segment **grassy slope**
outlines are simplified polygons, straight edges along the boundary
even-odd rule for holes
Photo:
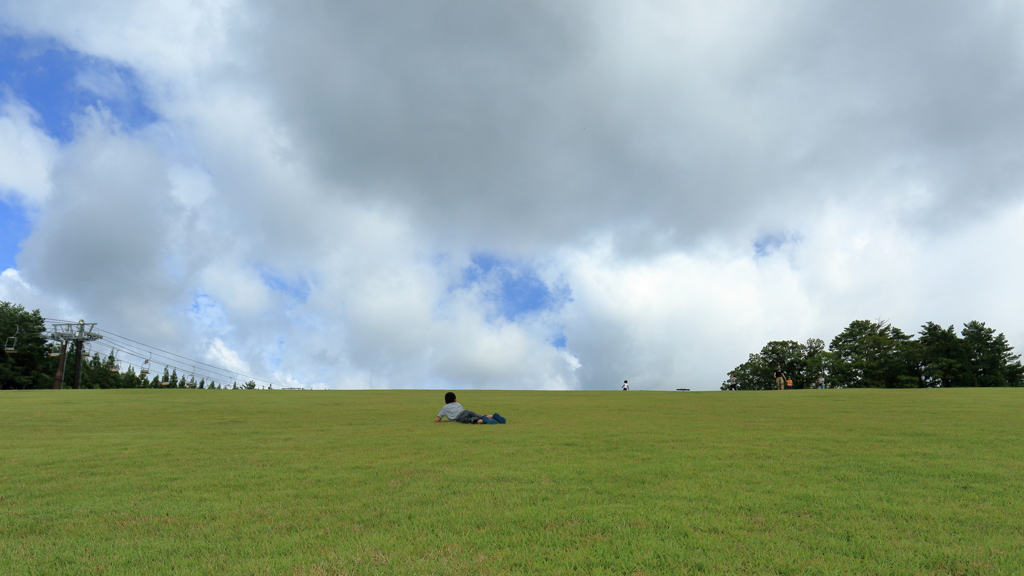
[[[1024,389],[864,390],[731,393],[461,391],[460,401],[477,412],[499,411],[510,419],[505,427],[432,423],[443,393],[435,391],[363,391],[351,392],[147,390],[0,392],[0,574],[683,574],[687,573],[816,574],[1012,574],[1024,567]]]

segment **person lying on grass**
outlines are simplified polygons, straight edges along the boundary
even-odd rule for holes
[[[481,415],[469,410],[464,409],[460,403],[456,401],[456,395],[452,392],[445,393],[445,400],[446,404],[442,407],[434,422],[441,422],[443,417],[447,417],[449,421],[473,424],[506,424],[506,419],[499,414]]]

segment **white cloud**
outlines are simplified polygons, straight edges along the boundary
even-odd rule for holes
[[[78,76],[81,85],[98,94],[133,97],[111,70],[130,68],[160,121],[125,133],[100,110],[80,116],[74,140],[61,149],[36,126],[30,108],[12,99],[0,115],[0,185],[38,204],[40,216],[14,270],[0,278],[0,293],[41,302],[64,302],[118,333],[264,377],[311,386],[372,387],[614,388],[626,378],[637,388],[716,388],[729,370],[770,339],[830,338],[852,319],[886,317],[909,332],[928,319],[947,325],[980,318],[1021,344],[1020,273],[1011,258],[1021,250],[1024,131],[1020,9],[1009,5],[937,3],[925,21],[903,8],[805,2],[490,4],[221,2],[157,3],[109,0],[96,4],[41,0],[3,4],[0,17],[12,29],[52,38],[104,62]],[[475,284],[465,280],[473,253],[507,257],[571,296],[564,303],[509,319],[500,313],[504,287],[497,275]],[[754,241],[771,237],[778,241],[756,258]],[[560,332],[567,338],[564,351],[551,343]]]
[[[223,63],[226,33],[231,27],[245,25],[245,14],[239,12],[242,3],[236,0],[201,0],[185,3],[171,1],[103,0],[86,4],[63,0],[5,2],[0,8],[0,17],[15,29],[32,35],[51,36],[82,52],[145,70],[158,68],[179,80],[189,78],[197,69]]]
[[[26,104],[8,96],[0,106],[0,195],[14,194],[31,204],[37,204],[46,199],[51,189],[50,172],[57,156],[59,147],[37,124],[37,114]]]
[[[27,310],[39,309],[45,317],[55,318],[64,320],[80,318],[81,314],[74,304],[66,300],[44,293],[28,283],[16,269],[9,268],[0,273],[0,301],[12,302],[21,305]]]
[[[32,301],[36,299],[31,287],[20,275],[16,269],[9,268],[0,273],[0,301],[6,301],[20,303],[27,306],[32,306]]]
[[[168,175],[172,184],[172,196],[187,208],[194,208],[201,205],[216,192],[215,188],[209,174],[198,168],[180,165],[173,165],[168,168]]]
[[[232,371],[240,373],[249,373],[249,366],[241,359],[237,352],[231,349],[219,338],[215,338],[209,345],[205,357],[206,360],[217,366],[220,366]]]
[[[130,97],[130,88],[121,75],[114,67],[100,67],[94,66],[76,73],[75,81],[78,86],[108,100],[124,100]]]

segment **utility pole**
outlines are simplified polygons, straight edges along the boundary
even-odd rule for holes
[[[59,363],[57,376],[55,376],[55,388],[59,387],[62,379],[65,363],[67,342],[75,342],[75,366],[73,382],[73,389],[80,389],[82,372],[82,355],[84,342],[101,339],[102,335],[92,333],[96,323],[86,323],[83,319],[77,323],[53,324],[53,332],[50,336],[51,339],[62,341],[62,352]]]
[[[53,389],[61,389],[63,381],[64,369],[68,343],[66,340],[61,342],[61,350],[59,358],[57,371],[55,375]]]

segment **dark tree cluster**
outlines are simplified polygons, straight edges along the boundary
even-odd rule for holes
[[[1004,335],[978,321],[967,322],[959,334],[952,325],[947,329],[928,321],[915,337],[884,321],[856,320],[833,339],[826,351],[822,340],[812,339],[803,344],[792,341],[772,341],[729,373],[729,380],[722,384],[722,390],[768,390],[776,388],[772,374],[779,364],[795,388],[814,388],[820,383],[829,388],[994,387],[1024,387],[1024,368]]]
[[[0,301],[0,342],[6,346],[0,361],[0,389],[19,389],[52,388],[57,361],[48,355],[57,350],[44,338],[45,322],[38,309],[28,313],[22,306]],[[7,353],[8,344],[13,348],[13,352]]]
[[[6,345],[10,337],[13,350],[10,354],[5,350],[0,361],[0,389],[52,389],[59,362],[59,345],[46,339],[46,326],[39,310],[28,312],[22,306],[0,301],[0,340]],[[83,362],[82,388],[178,388],[211,389],[230,388],[227,384],[208,382],[204,379],[197,380],[189,375],[179,375],[175,369],[164,368],[162,374],[138,375],[133,367],[121,370],[112,350],[105,358],[96,353]],[[69,347],[63,386],[70,388],[73,370],[73,356]],[[256,381],[249,381],[242,385],[230,384],[231,389],[256,389]]]

